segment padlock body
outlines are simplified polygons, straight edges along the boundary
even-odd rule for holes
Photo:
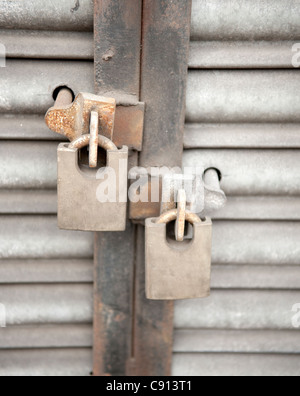
[[[124,147],[119,150],[107,151],[107,167],[115,172],[116,178],[116,200],[113,202],[100,202],[97,195],[98,190],[101,183],[107,183],[107,180],[98,180],[95,171],[89,171],[85,172],[81,170],[78,164],[78,149],[69,148],[69,144],[61,143],[58,148],[58,224],[59,228],[69,230],[94,231],[124,231],[126,227],[126,218],[127,196],[124,200],[124,190],[127,194],[128,147]],[[123,193],[123,197],[120,201],[120,199]]]
[[[194,235],[192,240],[186,240],[182,242],[167,239],[167,229],[166,224],[155,224],[155,218],[146,220],[146,295],[148,299],[157,300],[174,300],[200,298],[208,297],[210,293],[211,263],[212,223],[210,219],[194,224]]]

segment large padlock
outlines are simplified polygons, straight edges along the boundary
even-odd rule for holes
[[[79,150],[90,143],[91,135],[83,135],[69,144],[63,143],[59,145],[58,150],[58,224],[60,228],[70,230],[95,231],[124,231],[126,227],[127,187],[128,155],[128,149],[125,145],[122,149],[118,149],[111,140],[103,136],[98,136],[98,146],[106,150],[107,154],[106,167],[97,172],[88,168],[84,171],[79,165]],[[109,197],[107,201],[99,196],[99,189],[103,191],[107,188],[111,188],[113,193]],[[112,186],[107,184],[112,182]],[[109,176],[112,176],[109,182]]]
[[[165,213],[159,218],[151,218],[146,220],[146,295],[148,299],[157,300],[176,300],[208,297],[210,293],[211,261],[212,227],[211,219],[200,220],[198,216],[190,212],[186,212],[186,220],[193,225],[194,232],[192,240],[186,240],[179,242],[172,238],[168,238],[167,231],[167,223],[176,220],[178,212],[175,209]]]

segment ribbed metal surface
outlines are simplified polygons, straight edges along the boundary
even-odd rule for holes
[[[300,122],[300,75],[297,70],[272,71],[264,70],[265,71],[256,70],[200,71],[191,71],[189,75],[187,97],[187,120],[190,122],[211,122],[215,123],[230,122]]]
[[[11,142],[7,141],[1,143],[0,148],[1,167],[2,171],[0,177],[0,188],[5,189],[39,189],[47,189],[56,188],[57,172],[57,154],[57,143],[25,142]]]
[[[216,0],[193,0],[192,25],[192,40],[248,40],[290,40],[300,37],[300,0],[224,0],[220,1]]]
[[[93,283],[93,269],[92,260],[69,260],[65,259],[57,260],[22,260],[2,260],[0,267],[1,284],[30,284],[41,283],[46,284],[59,283]],[[234,288],[239,289],[243,288],[248,289],[300,289],[300,270],[298,265],[258,265],[236,264],[218,265],[214,263],[212,271],[212,288],[217,289],[230,289]]]
[[[92,352],[90,348],[71,348],[69,349],[17,349],[9,351],[1,351],[0,363],[0,376],[75,376],[90,376],[92,369]]]
[[[295,314],[291,310],[300,297],[300,291],[230,290],[214,289],[210,298],[203,300],[193,300],[181,301],[176,304],[175,317],[175,326],[179,329],[185,328],[250,329],[280,329],[293,330],[292,319]],[[0,285],[1,300],[7,310],[7,323],[9,327],[14,325],[88,323],[92,323],[92,286],[88,284],[59,284],[25,285]]]
[[[93,0],[53,0],[49,1],[39,0],[18,0],[14,1],[8,0],[0,0],[0,28],[5,29],[32,29],[43,30],[92,31],[93,23]]]
[[[12,140],[52,140],[60,141],[65,140],[63,135],[59,135],[49,130],[45,123],[44,119],[44,115],[37,115],[15,114],[0,114],[0,139],[3,140],[7,139]]]
[[[46,32],[26,30],[0,30],[0,40],[6,49],[6,57],[11,58],[61,59],[92,60],[94,56],[93,39],[93,34],[86,32],[60,32],[46,31]]]
[[[2,258],[0,268],[0,274],[1,284],[18,284],[49,283],[93,283],[93,263],[92,259],[56,259],[48,260],[42,259],[30,260],[26,259],[4,260]]]
[[[203,123],[199,124],[195,123],[193,124],[186,124],[185,129],[184,144],[186,149],[199,148],[287,148],[300,148],[300,124],[296,123],[275,124],[273,123],[226,123],[222,124],[208,123]]]
[[[300,244],[298,243],[300,236],[300,222],[294,222],[251,221],[214,221],[213,244],[213,261],[216,263],[232,264],[236,263],[249,264],[283,265],[286,264],[299,265]]]
[[[4,329],[0,329],[0,347],[3,349],[13,349],[18,348],[22,349],[35,348],[92,348],[92,327],[90,324],[84,325],[77,325],[44,325],[36,326],[32,325],[26,326],[12,326]]]
[[[299,331],[292,326],[292,308],[300,299],[300,256],[298,228],[300,208],[298,199],[300,186],[299,125],[300,82],[298,71],[292,67],[293,46],[300,38],[300,1],[248,0],[219,1],[193,0],[192,27],[192,38],[189,63],[190,69],[188,85],[184,165],[191,166],[215,167],[222,172],[222,187],[229,196],[226,207],[214,215],[214,227],[212,283],[213,288],[210,299],[178,302],[176,307],[173,375],[243,375],[300,376]]]
[[[214,264],[212,270],[212,287],[215,289],[220,289],[224,288],[231,289],[258,289],[273,290],[280,289],[291,290],[300,289],[300,267],[297,265],[269,265],[271,264],[263,265],[250,265],[245,264],[227,265],[218,265]]]
[[[57,214],[57,195],[56,190],[2,190],[0,193],[0,214]]]
[[[38,259],[42,258],[49,259],[91,258],[93,254],[93,235],[90,233],[63,231],[58,229],[56,216],[19,216],[14,215],[10,216],[0,216],[0,223],[1,227],[0,234],[0,258],[5,259]]]
[[[288,68],[293,68],[292,63],[292,49],[296,41],[207,41],[197,41],[191,43],[190,51],[189,66],[194,69],[200,68],[205,69],[237,69],[250,68],[265,69]]]
[[[247,290],[215,290],[208,299],[202,300],[187,300],[178,302],[176,306],[175,315],[175,327],[180,328],[237,329],[293,329],[292,322],[292,318],[295,314],[292,312],[292,308],[296,302],[300,300],[300,291],[269,291]]]
[[[221,184],[228,195],[299,195],[300,191],[300,150],[294,150],[229,150],[199,149],[201,150],[187,150],[184,155],[183,163],[185,167],[204,167],[204,169],[215,168],[219,169],[222,175],[222,179]]]
[[[7,322],[7,326],[17,325],[57,323],[62,324],[77,323],[79,324],[92,322],[92,285],[74,284],[48,285],[42,284],[41,285],[28,285],[1,285],[0,290],[1,302],[6,306]]]
[[[266,194],[283,195],[299,195],[300,189],[300,161],[299,150],[281,150],[279,156],[277,150],[189,150],[185,152],[183,163],[185,167],[202,167],[206,168],[217,167],[222,173],[222,185],[228,195],[262,195]],[[3,171],[0,175],[0,188],[5,189],[35,189],[39,188],[54,189],[56,185],[57,172],[56,157],[57,142],[2,142],[0,148],[0,165]]]
[[[64,86],[70,87],[76,94],[80,92],[93,92],[93,63],[84,61],[80,62],[72,61],[68,61],[11,60],[7,60],[6,67],[1,69],[0,80],[1,89],[0,102],[0,113],[22,113],[45,114],[49,107],[53,106],[53,92],[57,87]]]
[[[300,39],[300,0],[294,0],[193,0],[192,35],[187,101],[184,164],[188,166],[218,167],[222,174],[222,186],[228,196],[227,206],[214,215],[212,288],[211,298],[205,300],[185,301],[176,303],[173,375],[300,375],[299,331],[292,326],[293,305],[300,302],[300,222],[300,104],[300,80],[298,71],[292,69],[292,45]],[[89,375],[92,369],[92,270],[93,234],[58,231],[56,216],[56,146],[63,138],[49,131],[43,122],[43,114],[53,103],[53,91],[58,86],[67,85],[77,93],[81,91],[93,92],[93,0],[16,1],[0,0],[0,42],[7,46],[7,68],[1,68],[0,83],[0,302],[6,306],[8,327],[0,330],[0,375]]]
[[[267,376],[300,376],[300,359],[299,355],[272,354],[198,354],[185,353],[187,354],[175,354],[173,360],[173,375],[190,376],[244,376],[248,377]]]
[[[239,331],[241,330],[195,330],[191,329],[189,330],[176,330],[174,340],[174,352],[181,352],[206,353],[206,352],[223,353],[233,352],[240,353],[300,353],[300,332],[294,331],[251,330]]]

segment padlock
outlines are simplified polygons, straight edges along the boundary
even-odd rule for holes
[[[179,212],[175,209],[162,214],[160,218],[151,218],[146,220],[146,295],[148,299],[157,300],[177,300],[209,297],[210,293],[211,261],[212,227],[211,219],[200,220],[198,216],[190,212],[186,212],[185,220],[193,225],[193,239],[180,242],[167,236],[167,223],[176,220]]]
[[[94,231],[124,231],[126,227],[127,187],[128,149],[125,145],[122,149],[118,149],[111,140],[103,136],[98,135],[98,145],[107,151],[107,156],[106,167],[95,172],[88,168],[84,171],[78,164],[79,150],[90,143],[91,135],[87,134],[80,137],[69,144],[63,143],[59,145],[58,150],[58,224],[61,229],[71,230]],[[111,187],[114,192],[114,196],[111,200],[106,202],[99,200],[98,191],[101,187],[101,183],[108,183],[107,178],[108,174],[102,178],[101,175],[106,169],[113,173],[112,183],[115,183]]]

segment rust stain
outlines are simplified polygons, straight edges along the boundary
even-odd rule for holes
[[[128,146],[130,148],[138,151],[142,150],[143,139],[144,121],[144,103],[139,103],[138,105],[130,106],[118,106],[116,113],[114,133],[113,141],[118,147],[124,145]]]
[[[69,96],[70,105],[66,103],[67,99],[66,97],[62,100],[58,100],[53,107],[48,110],[45,117],[46,124],[52,131],[65,136],[72,142],[79,137],[90,133],[90,119],[92,111],[98,112],[99,117],[98,121],[99,129],[99,134],[113,141],[118,147],[127,146],[132,150],[142,151],[144,121],[144,103],[128,106],[121,106],[116,107],[116,100],[112,98],[108,98],[84,93],[80,93],[76,97],[73,103],[71,103],[71,96]]]
[[[102,97],[85,93],[78,94],[73,103],[59,107],[57,103],[46,112],[45,120],[48,127],[55,132],[66,136],[71,141],[85,134],[89,134],[90,130],[90,119],[91,111],[97,111],[99,116],[100,133],[104,136],[112,140],[113,134],[116,105],[115,99]]]

